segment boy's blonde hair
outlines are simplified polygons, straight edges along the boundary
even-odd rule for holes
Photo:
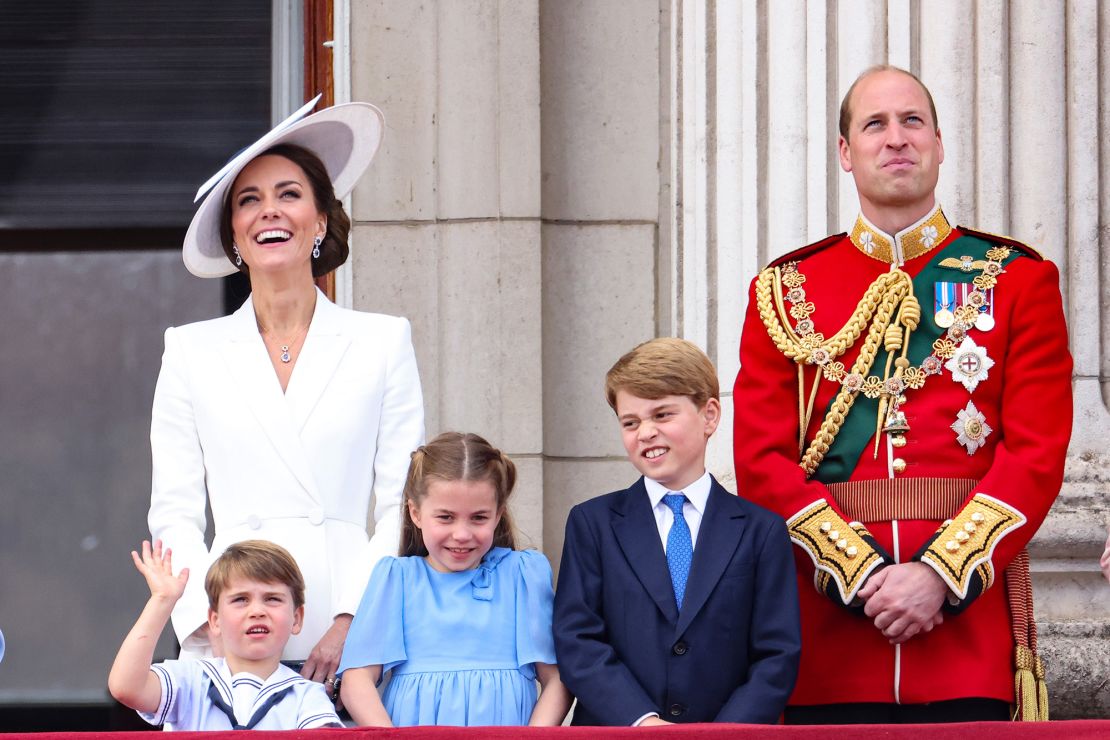
[[[295,609],[304,605],[305,581],[295,560],[287,550],[269,541],[256,539],[243,541],[230,545],[210,567],[205,578],[205,588],[211,609],[216,610],[221,593],[236,575],[260,583],[279,583],[289,587]]]
[[[686,340],[670,337],[653,339],[639,345],[620,358],[607,373],[605,386],[607,402],[615,412],[617,391],[623,390],[640,398],[655,400],[667,396],[684,396],[690,398],[700,410],[710,398],[719,400],[719,382],[714,364],[698,346]]]

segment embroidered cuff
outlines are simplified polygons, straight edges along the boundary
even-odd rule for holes
[[[870,573],[887,561],[886,555],[860,522],[847,523],[824,499],[819,499],[787,519],[787,526],[792,541],[808,553],[817,570],[815,584],[819,591],[846,607],[851,606],[857,592]]]
[[[998,542],[1006,535],[1025,524],[1026,518],[1021,512],[986,494],[978,493],[954,518],[945,522],[916,559],[932,567],[942,578],[959,601],[954,604],[950,601],[951,611],[959,611],[993,584],[995,570],[991,558]]]

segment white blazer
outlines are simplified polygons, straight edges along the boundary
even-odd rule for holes
[[[407,319],[340,309],[318,292],[315,311],[284,395],[260,334],[250,298],[234,315],[166,330],[162,365],[154,397],[151,430],[153,481],[148,523],[152,536],[172,548],[174,569],[191,568],[186,591],[173,613],[174,630],[184,649],[205,650],[208,646],[192,635],[208,618],[204,581],[209,564],[232,542],[258,538],[272,540],[292,552],[306,579],[305,627],[289,641],[283,658],[303,661],[338,613],[355,613],[373,566],[381,556],[397,554],[402,490],[412,450],[423,443],[424,427],[421,389]],[[205,501],[210,502],[216,533],[210,549],[205,546]],[[372,495],[375,535],[368,539],[366,529]]]

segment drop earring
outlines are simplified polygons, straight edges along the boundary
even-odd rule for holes
[[[233,244],[232,250],[234,254],[234,262],[237,267],[241,266],[243,262],[237,246]]]
[[[317,260],[320,256],[320,246],[322,245],[324,238],[322,235],[316,235],[313,240],[313,244],[312,257]]]

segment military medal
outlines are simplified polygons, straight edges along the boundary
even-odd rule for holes
[[[958,412],[957,419],[950,427],[957,435],[957,442],[967,449],[968,455],[972,455],[981,447],[985,445],[985,439],[994,430],[986,423],[985,416],[976,407],[974,403],[969,400],[966,407]]]
[[[936,282],[934,286],[935,294],[935,322],[940,328],[948,329],[957,324],[955,306],[971,306],[976,309],[977,314],[972,325],[977,329],[984,332],[992,331],[996,323],[993,314],[993,288],[979,289],[972,283]],[[974,262],[977,266],[981,261]],[[956,262],[954,258],[947,259]]]
[[[993,287],[985,290],[977,290],[973,284],[959,284],[960,304],[974,307],[978,312],[975,318],[974,327],[979,330],[985,332],[992,330],[996,324],[993,315]]]
[[[980,381],[986,380],[988,376],[988,370],[996,363],[987,354],[986,349],[977,345],[970,337],[965,337],[955,351],[952,357],[945,363],[944,367],[951,372],[955,382],[962,383],[969,392],[973,392]]]
[[[983,302],[979,307],[980,312],[976,317],[975,324],[975,328],[984,332],[989,332],[995,327],[996,323],[993,314],[994,305],[993,296],[994,287],[984,291]]]
[[[935,296],[935,312],[934,319],[936,324],[941,328],[946,329],[952,326],[955,320],[953,309],[955,305],[955,283],[938,282],[934,284]]]

